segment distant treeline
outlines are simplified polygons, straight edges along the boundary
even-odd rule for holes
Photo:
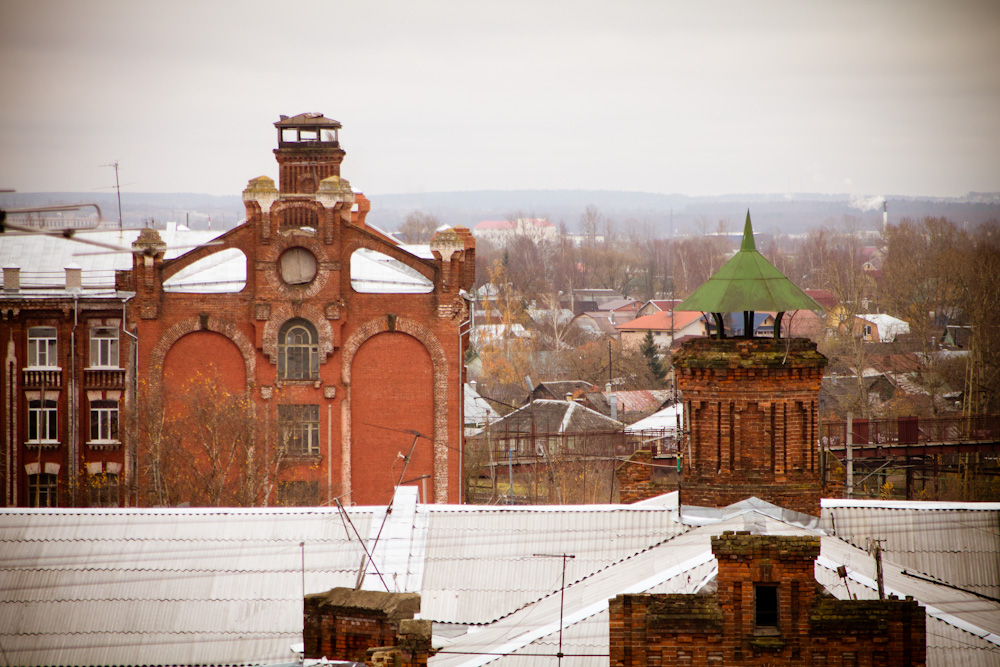
[[[881,230],[883,215],[881,198],[809,193],[790,195],[732,195],[693,197],[683,195],[633,192],[569,190],[522,190],[369,195],[373,205],[368,221],[390,232],[399,228],[411,212],[429,213],[445,224],[472,227],[482,220],[503,220],[524,217],[544,217],[574,233],[579,233],[581,218],[586,208],[592,205],[624,227],[640,226],[658,237],[716,231],[740,232],[748,208],[753,216],[755,231],[766,233],[798,234],[819,226],[836,227],[846,223],[857,229]],[[121,200],[123,224],[130,227],[178,222],[196,229],[214,228],[228,229],[243,219],[245,214],[240,192],[223,196],[188,193],[137,193],[123,191]],[[931,198],[887,196],[889,221],[894,224],[905,218],[941,217],[973,226],[992,219],[1000,219],[1000,193],[971,193],[962,198]],[[18,208],[82,202],[98,203],[106,220],[118,223],[118,203],[114,192],[0,193],[0,208]]]

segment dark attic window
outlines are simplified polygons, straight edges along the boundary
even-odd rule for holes
[[[757,584],[755,587],[755,627],[763,629],[777,629],[779,616],[778,611],[778,589],[776,585]]]

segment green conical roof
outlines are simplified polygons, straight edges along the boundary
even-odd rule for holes
[[[749,212],[748,210],[741,249],[711,277],[680,304],[676,307],[676,311],[696,311],[720,313],[751,311],[764,311],[777,312],[799,310],[821,310],[820,306],[784,275],[756,250]]]

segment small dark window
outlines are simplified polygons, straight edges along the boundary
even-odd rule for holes
[[[318,504],[319,486],[318,482],[312,481],[285,481],[278,484],[278,506],[313,506]]]
[[[28,507],[55,507],[57,503],[57,475],[49,473],[40,473],[28,475]]]
[[[774,585],[755,585],[755,626],[759,628],[777,628],[779,616],[778,611],[778,588]]]
[[[117,507],[119,504],[118,498],[119,494],[119,475],[111,473],[102,473],[90,477],[90,507]]]
[[[279,431],[283,446],[287,454],[291,456],[305,456],[320,454],[319,435],[319,405],[278,405]]]

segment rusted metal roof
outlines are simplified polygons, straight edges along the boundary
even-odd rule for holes
[[[274,123],[275,127],[291,127],[310,126],[338,128],[342,127],[341,123],[335,120],[325,118],[322,113],[311,112],[309,113],[303,113],[290,117],[281,115],[279,121]]]

